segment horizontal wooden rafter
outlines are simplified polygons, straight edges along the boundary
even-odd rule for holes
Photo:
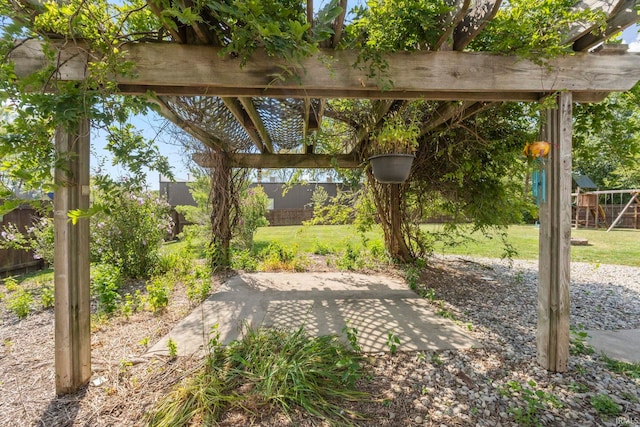
[[[318,168],[322,169],[337,168],[359,168],[363,166],[354,154],[333,155],[321,154],[259,154],[237,153],[227,153],[231,166],[238,168],[253,168],[257,169],[264,168]],[[211,156],[216,156],[216,153],[205,154],[197,153],[192,158],[200,167],[211,167],[217,164]]]
[[[419,98],[442,100],[516,100],[529,101],[538,99],[540,94],[566,90],[574,92],[579,102],[581,94],[592,92],[627,91],[640,79],[640,54],[628,53],[613,56],[590,53],[582,53],[557,58],[546,64],[536,64],[518,57],[479,53],[457,52],[418,52],[389,55],[389,77],[394,83],[393,89],[385,91],[380,90],[366,72],[353,67],[357,51],[324,51],[322,55],[333,55],[331,68],[324,65],[322,57],[314,56],[304,61],[304,74],[290,81],[274,82],[270,76],[281,71],[278,62],[258,51],[243,69],[239,67],[239,59],[220,56],[218,47],[182,45],[172,43],[141,43],[125,46],[129,59],[135,66],[136,77],[120,76],[116,78],[123,93],[129,91],[154,90],[164,94],[163,87],[169,88],[173,94],[192,95],[204,91],[206,95],[237,96],[334,97],[405,99]],[[29,41],[16,48],[11,56],[19,77],[29,74],[47,64],[38,41]],[[72,45],[65,54],[75,59],[61,65],[58,78],[66,80],[83,80],[86,74],[86,64],[76,58],[81,57],[82,49]]]

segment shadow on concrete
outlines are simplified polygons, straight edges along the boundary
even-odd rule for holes
[[[182,321],[174,327],[172,331],[149,350],[148,354],[168,354],[167,342],[170,338],[176,341],[179,355],[189,355],[204,351],[207,347],[212,327],[217,324],[222,343],[227,343],[239,338],[243,325],[247,323],[253,326],[271,326],[296,329],[303,325],[308,333],[316,335],[336,334],[344,336],[343,329],[346,325],[357,330],[359,344],[364,352],[377,352],[390,350],[387,342],[390,334],[399,338],[400,342],[398,349],[403,351],[478,348],[480,344],[469,337],[467,333],[453,322],[436,315],[432,306],[413,292],[400,280],[387,277],[349,273],[245,273],[231,278],[214,294]]]

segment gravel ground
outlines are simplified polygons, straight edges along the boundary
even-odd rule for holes
[[[358,386],[371,394],[373,400],[351,405],[367,416],[358,426],[516,426],[520,425],[577,426],[640,426],[640,380],[612,372],[599,355],[582,353],[570,356],[570,372],[556,375],[539,368],[535,361],[537,262],[513,261],[513,265],[498,259],[435,258],[420,280],[420,290],[443,316],[453,318],[475,338],[482,342],[484,348],[461,351],[403,353],[401,343],[397,354],[381,353],[367,356],[367,376]],[[0,426],[69,426],[73,425],[110,426],[142,425],[144,413],[199,362],[181,358],[177,361],[140,359],[148,341],[153,342],[184,316],[189,307],[183,293],[162,316],[144,313],[94,326],[92,341],[94,364],[92,384],[76,395],[54,398],[53,393],[53,314],[51,310],[39,312],[20,322],[5,312],[0,325]],[[571,323],[574,328],[597,329],[640,328],[640,269],[619,266],[573,263],[571,297],[572,304]],[[220,424],[228,426],[254,425],[265,426],[319,426],[327,423],[301,414],[290,419],[276,413],[258,415],[231,413]]]

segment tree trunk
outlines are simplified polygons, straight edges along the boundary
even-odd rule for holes
[[[212,208],[210,217],[212,234],[209,246],[209,252],[210,262],[213,269],[227,268],[230,264],[230,244],[232,236],[231,216],[232,202],[233,198],[231,180],[232,179],[229,159],[226,153],[219,153],[215,167],[210,168],[211,187],[210,198]]]
[[[404,201],[404,185],[398,184],[381,184],[377,182],[369,169],[367,175],[381,226],[383,230],[386,249],[392,258],[403,263],[408,263],[413,261],[415,257],[408,244],[404,231],[403,222],[405,221],[403,205]]]

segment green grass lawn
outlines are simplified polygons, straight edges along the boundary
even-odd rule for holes
[[[608,233],[604,230],[580,230],[572,230],[572,236],[589,240],[589,246],[571,246],[572,261],[640,266],[640,230],[613,230]],[[266,246],[269,241],[276,241],[288,246],[297,245],[300,252],[312,252],[318,243],[338,251],[343,249],[348,242],[355,246],[361,245],[361,239],[353,226],[295,226],[265,227],[258,230],[255,239],[257,247]],[[465,255],[481,257],[499,257],[505,252],[499,237],[487,238],[479,234],[472,236],[474,241],[460,246],[452,247],[436,246],[436,253]],[[537,259],[539,229],[530,225],[510,226],[507,231],[508,241],[517,251],[516,259]],[[367,234],[367,239],[382,241],[382,231],[377,228]],[[438,232],[442,230],[442,225],[426,225],[425,229]]]

